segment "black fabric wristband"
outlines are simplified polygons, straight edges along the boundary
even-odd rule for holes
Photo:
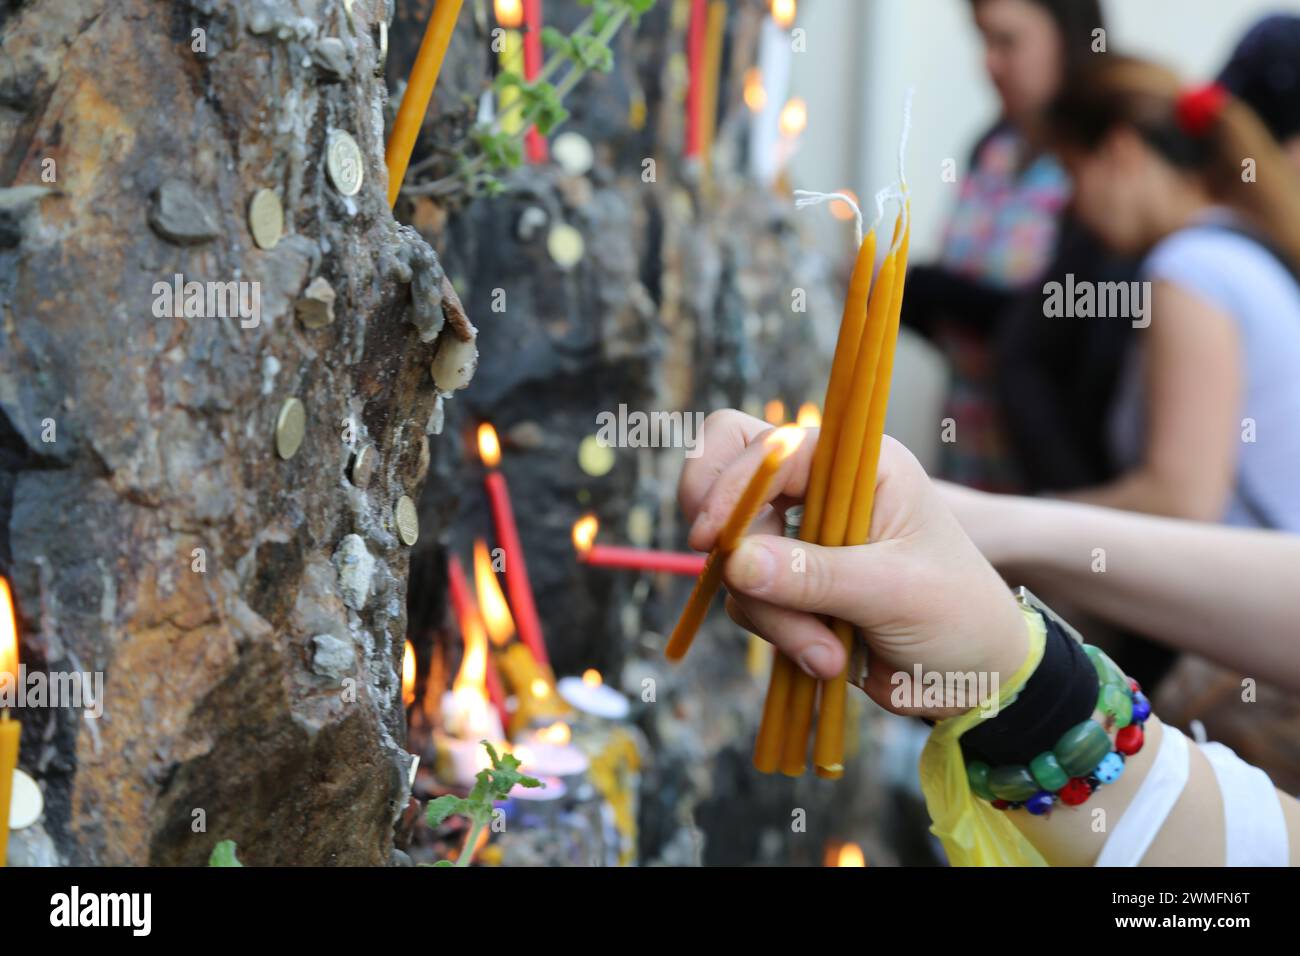
[[[1009,764],[1025,765],[1038,755],[1053,748],[1063,733],[1091,716],[1096,707],[1100,687],[1096,672],[1082,646],[1046,614],[1042,616],[1046,626],[1046,638],[1042,660],[1014,702],[979,723],[961,737],[960,744],[968,759],[979,759],[993,767]]]

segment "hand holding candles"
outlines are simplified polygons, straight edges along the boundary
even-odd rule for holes
[[[21,726],[19,722],[10,718],[7,709],[0,709],[0,868],[5,865],[8,845],[10,808],[14,776],[18,761]],[[19,677],[17,620],[9,584],[5,578],[0,577],[0,687],[4,688],[6,697],[11,689],[16,688]]]
[[[797,450],[806,433],[796,426],[783,426],[770,434],[764,442],[765,455],[731,513],[706,561],[706,565],[670,638],[665,654],[671,660],[680,660],[689,648],[714,596],[720,588],[724,562],[737,547],[762,506],[769,500],[778,470]]]

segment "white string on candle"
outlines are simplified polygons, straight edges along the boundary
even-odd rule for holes
[[[863,215],[856,201],[849,195],[843,192],[827,193],[805,190],[794,190],[795,204],[796,210],[832,201],[839,200],[848,204],[854,212],[855,218],[855,232],[857,245],[861,246],[864,237],[863,224]],[[877,202],[879,209],[879,196]]]

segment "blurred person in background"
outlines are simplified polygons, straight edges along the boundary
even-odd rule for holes
[[[1094,408],[1111,400],[1125,340],[1125,326],[1082,319],[1045,319],[1043,309],[1043,283],[1072,274],[1079,280],[1106,281],[1131,279],[1131,264],[1105,254],[1095,239],[1068,214],[1072,185],[1059,162],[1045,148],[1044,112],[1049,103],[1089,65],[1102,16],[1098,0],[971,0],[972,12],[984,42],[986,70],[1001,103],[1000,119],[975,145],[937,263],[912,269],[904,302],[904,322],[936,344],[951,364],[952,384],[944,415],[955,422],[955,440],[942,443],[939,471],[946,478],[990,491],[1056,491],[1099,483],[1115,473]]]
[[[1186,89],[1168,69],[1108,54],[1083,81],[1068,88],[1050,110],[1052,134],[1074,182],[1076,210],[1083,220],[1117,252],[1144,256],[1140,277],[1151,284],[1143,328],[1134,336],[1109,422],[1113,449],[1125,471],[1115,480],[1071,496],[1091,503],[1169,516],[1300,532],[1300,374],[1300,186],[1276,141],[1254,113],[1218,84]]]
[[[1300,177],[1300,16],[1278,15],[1266,18],[1253,27],[1243,39],[1220,75],[1220,83],[1254,110],[1286,152],[1297,176]]]

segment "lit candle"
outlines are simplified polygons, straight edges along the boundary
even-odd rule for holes
[[[767,452],[733,509],[706,561],[706,565],[670,638],[665,653],[669,660],[680,660],[688,650],[713,598],[721,586],[723,567],[727,558],[739,545],[745,533],[767,499],[778,470],[797,451],[805,433],[796,426],[784,426],[775,430],[765,441]]]
[[[501,456],[499,443],[494,427],[484,422],[478,429],[478,442],[481,459],[488,470],[484,479],[499,543],[505,554],[505,574],[507,590],[519,636],[539,664],[548,669],[550,665],[529,580],[523,551],[504,475],[498,469]]]
[[[536,776],[571,778],[585,774],[590,766],[590,760],[580,748],[572,744],[570,727],[562,722],[557,722],[528,734],[518,745],[512,747],[512,752],[521,762],[521,771]]]
[[[581,677],[564,677],[559,682],[558,689],[561,696],[576,709],[585,713],[608,720],[621,720],[626,718],[630,711],[630,703],[626,695],[605,684],[599,672],[589,668]]]
[[[822,422],[820,411],[815,403],[810,402],[806,402],[799,408],[796,419],[796,424],[802,428],[819,428]]]
[[[12,791],[18,762],[21,724],[10,718],[7,708],[0,707],[0,868],[6,864]],[[19,677],[17,620],[9,584],[5,577],[0,577],[0,685],[6,697],[10,692],[16,694]]]
[[[414,648],[411,640],[406,640],[404,650],[402,676],[402,695],[404,707],[409,708],[414,704],[416,695],[415,685],[416,681],[416,660]]]
[[[524,77],[529,82],[535,81],[542,66],[542,52],[541,33],[543,26],[542,0],[524,0],[525,33],[524,38]],[[525,141],[526,155],[529,162],[534,164],[544,162],[548,155],[547,141],[533,125],[528,131]]]
[[[510,72],[522,77],[524,73],[524,52],[523,37],[519,30],[524,18],[522,0],[494,0],[494,11],[497,22],[503,29],[499,59],[500,68],[503,73]],[[520,92],[517,87],[511,86],[500,90],[499,97],[499,123],[503,133],[516,134],[522,126],[521,111],[515,108]]]
[[[386,147],[386,163],[388,171],[388,200],[391,207],[395,205],[408,164],[428,107],[463,0],[438,0],[431,15]]]
[[[786,420],[786,412],[784,402],[778,399],[774,399],[767,402],[764,407],[764,418],[767,423],[773,426],[779,426],[785,424]]]
[[[448,572],[449,592],[454,614],[460,628],[462,639],[471,618],[483,624],[477,602],[470,590],[462,564],[457,556],[451,555],[448,560]],[[490,702],[497,712],[503,727],[509,722],[505,706],[505,695],[502,687],[500,674],[495,663],[490,663],[486,672],[486,684]]]
[[[619,546],[599,545],[594,543],[599,524],[594,515],[586,515],[574,523],[572,534],[579,561],[587,565],[612,568],[697,576],[703,571],[706,560],[702,555]]]

